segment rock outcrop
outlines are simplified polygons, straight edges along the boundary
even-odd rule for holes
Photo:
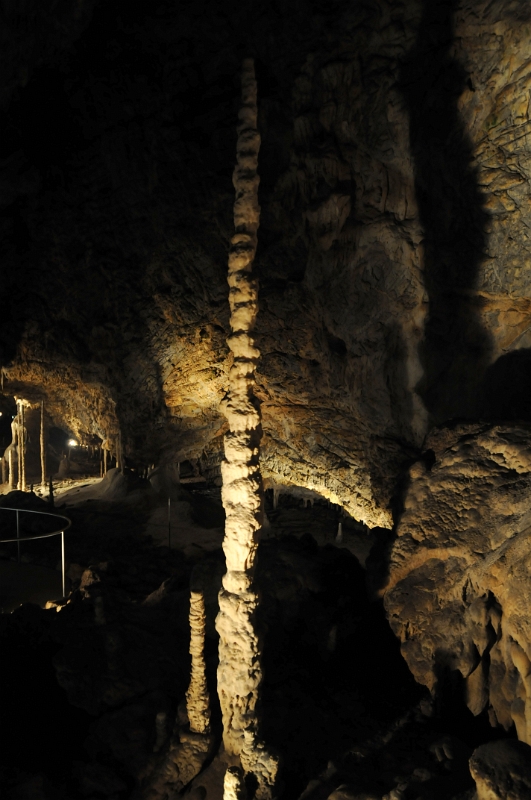
[[[501,740],[480,746],[474,752],[470,760],[470,770],[476,783],[478,800],[531,800],[531,747],[521,742],[516,742],[512,740]]]
[[[439,429],[428,438],[425,458],[412,466],[396,540],[392,546],[385,598],[389,621],[402,643],[402,653],[417,680],[432,689],[442,688],[450,672],[462,674],[465,701],[476,716],[487,708],[492,723],[509,729],[514,722],[520,740],[531,744],[531,593],[528,573],[531,569],[531,431],[528,427],[479,424]]]

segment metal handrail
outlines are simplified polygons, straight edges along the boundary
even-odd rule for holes
[[[17,537],[10,539],[0,539],[0,543],[12,543],[17,542],[17,559],[20,564],[20,545],[21,541],[29,541],[52,537],[61,534],[61,553],[62,575],[62,587],[63,599],[66,595],[65,552],[65,544],[64,533],[71,527],[72,523],[70,519],[62,515],[46,512],[8,507],[0,507],[0,511],[15,511],[16,515]],[[20,524],[19,513],[31,513],[43,516],[48,516],[65,521],[67,523],[61,529],[49,533],[32,536],[20,537]]]

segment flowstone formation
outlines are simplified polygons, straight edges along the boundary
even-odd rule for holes
[[[229,374],[229,391],[223,407],[230,428],[225,436],[225,458],[222,464],[222,500],[226,515],[223,545],[226,561],[226,570],[219,595],[219,612],[216,622],[219,639],[218,690],[223,720],[223,743],[226,754],[239,760],[245,772],[253,774],[258,782],[256,798],[268,798],[272,794],[278,763],[260,740],[257,710],[258,693],[262,675],[260,662],[261,650],[255,620],[258,598],[253,585],[254,568],[263,512],[262,482],[259,467],[261,424],[259,405],[254,395],[255,371],[259,355],[252,333],[258,311],[257,284],[251,273],[256,250],[259,219],[258,190],[259,178],[257,172],[260,138],[257,128],[257,89],[253,60],[245,59],[242,70],[242,104],[239,115],[236,167],[233,176],[236,198],[234,206],[235,233],[231,241],[228,273],[231,334],[227,340],[234,357]]]
[[[464,699],[475,716],[487,709],[491,724],[510,729],[514,722],[519,740],[531,744],[531,542],[531,431],[530,427],[480,424],[437,429],[428,437],[426,457],[412,466],[403,514],[397,529],[397,538],[392,547],[384,600],[390,624],[401,641],[401,651],[417,681],[443,694],[452,678],[461,677]]]

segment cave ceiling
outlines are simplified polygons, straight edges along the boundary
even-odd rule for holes
[[[79,437],[96,435],[112,444],[120,434],[125,455],[138,463],[165,463],[220,452],[224,421],[220,411],[229,366],[226,267],[232,224],[232,186],[241,59],[251,55],[256,61],[259,96],[261,218],[256,270],[261,285],[256,339],[262,354],[257,376],[264,428],[262,471],[269,484],[293,484],[317,491],[370,525],[390,526],[399,477],[418,453],[431,426],[456,418],[530,419],[528,369],[531,338],[529,95],[531,80],[531,13],[523,3],[444,0],[440,2],[265,0],[246,4],[211,0],[138,2],[80,0],[74,4],[32,0],[2,4],[0,203],[2,207],[1,361],[5,394],[45,402],[50,421]]]

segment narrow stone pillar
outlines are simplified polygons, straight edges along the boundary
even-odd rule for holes
[[[210,732],[210,717],[209,696],[206,679],[206,668],[204,656],[205,636],[205,610],[204,597],[202,592],[191,591],[189,620],[190,624],[190,637],[191,673],[190,685],[186,694],[187,713],[191,732],[205,734]]]
[[[6,459],[5,454],[2,460],[2,484],[4,485],[7,481],[7,470]]]
[[[43,494],[46,489],[46,460],[45,437],[44,407],[44,401],[41,401],[41,415],[40,438],[40,445],[41,467],[41,483]]]
[[[22,491],[26,491],[26,477],[25,452],[26,442],[25,419],[25,409],[23,401],[21,401],[20,411],[21,413],[21,424],[19,440],[19,457],[20,467],[21,489]]]
[[[13,444],[9,449],[9,491],[13,491],[15,488],[14,472],[13,465]]]
[[[245,59],[242,71],[242,104],[239,115],[237,150],[237,163],[233,175],[236,198],[234,206],[235,233],[231,241],[228,273],[231,333],[227,342],[234,356],[229,375],[228,397],[223,409],[230,427],[224,439],[225,457],[222,463],[222,500],[226,515],[223,547],[226,559],[226,571],[219,596],[219,612],[216,622],[219,637],[218,691],[223,719],[223,741],[226,752],[239,758],[244,771],[254,773],[258,783],[256,800],[271,797],[277,770],[277,759],[267,751],[259,739],[256,705],[262,676],[260,661],[261,649],[255,626],[255,615],[258,599],[253,586],[254,565],[262,521],[263,494],[259,463],[259,447],[261,435],[260,407],[254,395],[255,369],[260,354],[251,335],[258,309],[257,284],[251,273],[256,249],[259,218],[257,165],[260,138],[257,128],[257,91],[253,60]]]
[[[16,426],[17,457],[17,490],[20,491],[22,486],[21,473],[21,405],[19,400],[17,398],[16,403],[17,407]]]

